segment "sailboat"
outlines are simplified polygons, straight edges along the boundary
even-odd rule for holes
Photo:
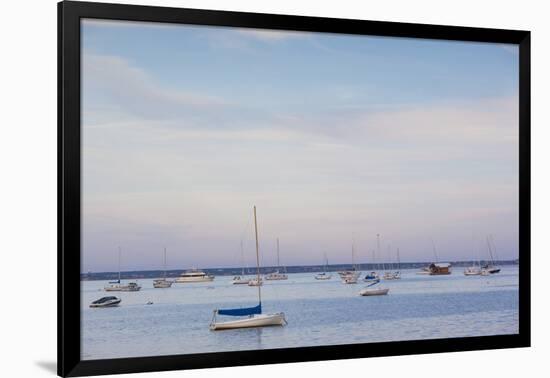
[[[241,275],[234,276],[233,279],[232,283],[235,284],[244,284],[248,285],[250,281],[251,280],[245,277],[244,256],[243,242],[242,239],[240,245],[241,249],[241,253],[242,269]]]
[[[210,330],[215,330],[234,329],[255,327],[274,326],[282,326],[288,323],[283,312],[268,314],[262,314],[261,291],[261,285],[258,285],[258,305],[253,307],[232,309],[215,309],[213,313],[213,317],[209,326]],[[254,219],[256,246],[257,268],[257,282],[261,282],[260,274],[259,253],[258,230],[257,223],[256,208],[254,205]],[[217,320],[217,315],[236,316],[243,317],[243,318],[231,321],[219,322]]]
[[[375,281],[370,284],[358,293],[362,296],[374,296],[387,295],[389,291],[389,288],[378,287],[374,287],[374,286],[379,284],[379,281]]]
[[[277,265],[278,269],[276,271],[269,274],[265,276],[266,281],[267,280],[287,280],[288,276],[284,273],[280,273],[280,267],[279,246],[279,238],[277,238]]]
[[[487,238],[487,244],[490,258],[490,262],[484,265],[482,269],[482,273],[486,273],[483,275],[494,274],[499,273],[501,269],[495,266],[492,247],[494,247],[494,241],[492,244],[492,238],[490,239],[488,235]],[[496,247],[495,249],[495,254],[496,252]]]
[[[328,262],[328,260],[325,253],[324,255],[325,259],[325,263],[324,267],[323,272],[317,274],[315,277],[316,280],[327,280],[331,279],[331,274],[327,274]]]
[[[465,268],[464,273],[465,276],[471,276],[482,275],[482,270],[478,264],[476,267],[475,262],[472,262],[472,266]]]
[[[164,273],[163,278],[154,280],[153,283],[153,287],[156,288],[170,288],[172,285],[173,281],[167,280],[166,277],[166,248],[164,248],[164,266],[163,264],[164,269]]]
[[[369,273],[366,273],[365,278],[364,276],[363,281],[368,282],[377,282],[380,280],[379,276],[377,272],[373,270]],[[375,251],[373,249],[372,254],[372,264],[374,265],[376,259],[375,255]],[[379,236],[377,233],[378,248],[379,250],[379,242],[378,238]]]
[[[475,276],[482,275],[482,273],[481,264],[479,260],[472,260],[472,265],[464,269],[464,275],[467,276]]]
[[[354,240],[352,243],[352,266],[353,266],[352,270],[344,271],[339,273],[340,276],[343,284],[357,284],[357,282],[359,278],[361,273],[357,271],[356,265],[355,262],[355,255]]]
[[[385,273],[383,277],[386,280],[392,280],[399,279],[401,278],[400,273],[399,249],[397,249],[397,256],[398,266],[398,270],[393,271],[393,263],[390,263],[390,271],[386,272]]]
[[[142,288],[135,282],[130,282],[127,284],[122,284],[121,281],[121,249],[119,246],[118,251],[118,280],[109,282],[109,285],[104,287],[104,291],[125,291],[129,292],[138,291]]]

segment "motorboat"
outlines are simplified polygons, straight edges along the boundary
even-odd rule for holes
[[[181,274],[176,280],[177,283],[187,283],[206,282],[210,282],[214,280],[214,275],[207,275],[204,271],[194,268]]]
[[[261,288],[261,283],[259,257],[258,226],[257,226],[256,208],[254,205],[254,223],[256,243],[256,252],[257,272],[256,281],[258,289],[258,305],[253,307],[230,309],[215,309],[209,327],[211,331],[234,329],[257,327],[276,326],[283,326],[287,324],[284,312],[266,314],[262,313]],[[219,322],[217,318],[220,315],[242,317],[239,319]]]
[[[106,296],[92,302],[89,306],[91,308],[97,308],[114,307],[118,306],[121,302],[121,299],[114,296]]]
[[[133,292],[141,290],[141,286],[136,282],[130,282],[126,284],[123,284],[119,282],[113,282],[115,283],[110,283],[110,285],[105,287],[104,290],[110,292],[116,291],[129,292]]]

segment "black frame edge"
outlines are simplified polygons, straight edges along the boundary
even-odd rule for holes
[[[524,347],[531,346],[530,275],[531,269],[530,242],[530,31],[525,31],[372,21],[205,10],[117,4],[63,1],[58,4],[58,232],[58,332],[57,345],[58,363],[57,374],[61,376],[75,376],[113,374],[283,363],[449,352]],[[460,338],[292,348],[189,355],[157,356],[101,360],[80,360],[80,255],[66,252],[80,249],[80,18],[124,19],[129,20],[280,29],[418,38],[441,39],[480,42],[511,43],[519,45],[519,113],[520,131],[519,135],[520,201],[520,275],[519,334]]]

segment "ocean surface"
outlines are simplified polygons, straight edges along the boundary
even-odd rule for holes
[[[82,281],[82,334],[81,357],[86,360],[109,358],[133,357],[326,345],[505,334],[518,333],[518,266],[504,266],[500,274],[489,276],[463,276],[463,268],[455,267],[452,275],[444,276],[416,275],[417,270],[402,270],[402,279],[382,282],[383,286],[391,288],[387,296],[362,297],[357,294],[366,284],[362,282],[355,285],[342,284],[337,273],[332,271],[332,280],[316,281],[312,273],[289,274],[287,281],[265,281],[262,290],[262,304],[264,312],[285,312],[288,326],[218,331],[209,331],[209,325],[214,309],[253,306],[257,304],[257,288],[244,285],[231,285],[231,276],[218,276],[213,282],[176,284],[166,289],[153,289],[152,280],[138,280],[142,288],[140,292],[103,292],[106,281]],[[92,301],[110,294],[123,299],[119,308],[88,308]]]

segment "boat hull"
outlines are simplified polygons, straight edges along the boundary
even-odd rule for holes
[[[261,286],[263,285],[263,281],[261,280],[259,281],[255,279],[251,279],[253,280],[249,280],[248,285],[249,286],[258,287],[256,286]]]
[[[331,279],[331,275],[316,275],[315,278],[317,280],[329,280]]]
[[[171,287],[173,282],[172,281],[164,280],[153,281],[153,287],[156,288],[169,288]]]
[[[360,295],[363,296],[374,296],[387,295],[389,291],[389,288],[385,288],[383,289],[364,289],[359,292]]]
[[[117,300],[110,301],[105,303],[93,303],[88,306],[91,308],[101,308],[116,307],[121,303],[121,299],[117,299]]]
[[[176,280],[177,283],[191,283],[206,282],[210,282],[214,280],[214,276],[205,276],[203,277],[178,277]]]
[[[210,330],[226,330],[230,329],[251,328],[257,327],[276,326],[284,326],[286,323],[286,321],[284,313],[276,313],[274,314],[265,314],[255,315],[248,318],[231,321],[221,322],[214,322],[210,324]]]
[[[130,286],[122,285],[118,286],[116,285],[112,285],[114,286],[109,286],[104,288],[105,291],[110,292],[117,292],[115,291],[122,292],[132,292],[139,291],[141,288],[141,286]]]

